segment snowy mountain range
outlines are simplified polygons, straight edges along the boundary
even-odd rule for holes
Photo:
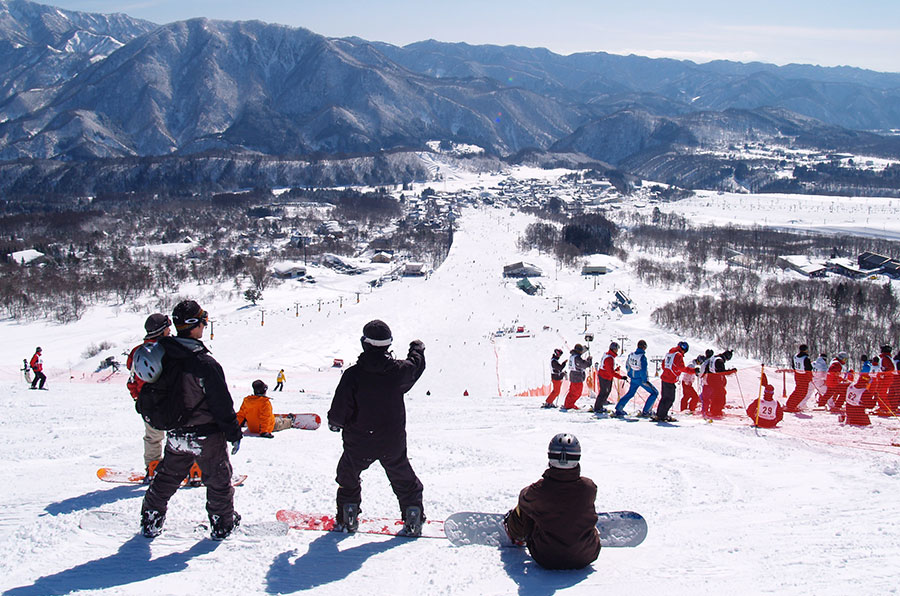
[[[594,53],[561,56],[544,49],[422,42],[401,47],[354,38],[327,38],[307,30],[257,22],[231,22],[196,19],[159,26],[122,15],[100,15],[62,10],[22,0],[0,0],[0,160],[43,159],[68,161],[209,153],[275,156],[313,156],[372,153],[401,148],[423,148],[428,140],[449,140],[478,146],[503,157],[527,149],[570,151],[640,171],[648,159],[682,144],[699,145],[730,139],[801,139],[808,145],[831,150],[866,150],[874,154],[900,156],[899,142],[856,130],[900,128],[900,76],[857,69],[716,62],[700,65],[691,62]]]

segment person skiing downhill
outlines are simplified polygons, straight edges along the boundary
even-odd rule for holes
[[[638,341],[636,350],[629,355],[626,362],[627,374],[630,379],[630,385],[628,391],[617,402],[613,416],[618,417],[625,417],[624,408],[636,393],[639,388],[643,388],[649,395],[638,417],[650,417],[652,409],[658,395],[657,389],[649,382],[648,363],[645,352],[647,345],[644,339]]]
[[[608,397],[611,391],[614,379],[625,379],[627,378],[619,373],[619,367],[614,363],[619,351],[619,344],[614,341],[610,343],[608,351],[601,357],[600,366],[597,374],[598,384],[598,393],[592,411],[598,414],[607,412],[605,406],[609,404]]]
[[[364,326],[361,341],[363,350],[355,364],[344,371],[337,387],[327,417],[329,430],[342,433],[343,452],[337,466],[337,511],[335,528],[350,532],[357,531],[361,499],[360,474],[376,461],[380,462],[398,499],[404,525],[402,533],[409,536],[420,536],[425,517],[422,498],[423,486],[410,464],[407,453],[406,418],[404,396],[413,386],[425,370],[424,344],[419,340],[411,341],[406,360],[396,360],[388,350],[392,343],[391,329],[382,320],[372,320]]]
[[[581,395],[586,375],[592,364],[592,359],[589,355],[585,358],[583,355],[587,353],[587,349],[582,344],[576,344],[570,352],[568,367],[569,386],[562,410],[579,409],[575,403]]]
[[[187,417],[180,426],[168,432],[164,456],[144,497],[141,510],[141,526],[144,536],[153,538],[162,532],[169,499],[175,494],[195,460],[201,469],[203,482],[207,488],[206,507],[210,523],[210,538],[220,541],[230,535],[241,519],[233,505],[232,468],[225,442],[232,443],[232,455],[238,451],[242,436],[222,367],[210,354],[201,339],[208,322],[208,313],[192,300],[185,300],[175,306],[172,315],[178,338],[162,337],[157,342],[166,349],[162,361],[162,378],[157,382],[165,382],[167,374],[177,374],[171,388],[182,401]]]
[[[659,422],[676,422],[674,418],[668,414],[675,401],[676,391],[676,384],[680,374],[694,372],[684,364],[684,356],[689,348],[687,341],[680,341],[676,346],[670,349],[663,361],[663,371],[661,377],[661,396],[656,415],[650,419]]]
[[[563,354],[562,350],[558,348],[554,350],[550,360],[551,370],[551,383],[552,389],[546,400],[542,407],[547,408],[554,407],[556,398],[559,396],[561,390],[562,382],[566,378],[565,363],[560,362],[560,358]]]
[[[553,437],[548,448],[548,466],[541,479],[520,491],[517,505],[505,515],[504,523],[507,533],[514,542],[525,543],[535,562],[547,569],[581,569],[596,560],[602,547],[597,527],[598,516],[595,510],[597,487],[592,480],[581,475],[580,463],[581,445],[574,435],[562,433]]]
[[[30,367],[34,373],[34,378],[31,384],[31,389],[45,389],[44,385],[46,381],[46,376],[43,372],[42,349],[41,347],[37,347],[29,363]]]

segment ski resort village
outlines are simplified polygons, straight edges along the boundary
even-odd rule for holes
[[[849,352],[845,376],[848,387],[862,377],[861,353],[877,361],[881,344],[896,342],[897,284],[891,258],[865,260],[862,255],[896,253],[900,204],[897,199],[697,193],[667,199],[664,187],[645,182],[618,190],[607,176],[595,181],[586,171],[514,167],[478,174],[444,164],[439,178],[385,192],[401,209],[396,216],[370,226],[337,217],[335,204],[293,200],[283,191],[228,244],[186,229],[155,245],[136,232],[129,262],[154,272],[160,262],[173,271],[226,249],[251,251],[268,266],[255,285],[251,273],[229,282],[171,278],[166,285],[86,304],[67,322],[28,313],[4,319],[2,439],[3,590],[7,594],[102,593],[348,593],[533,594],[606,592],[628,594],[802,593],[806,594],[889,593],[896,589],[893,563],[900,555],[895,503],[900,477],[900,423],[895,413],[869,409],[869,425],[849,424],[845,406],[820,401],[829,389],[817,372],[803,405],[767,429],[745,411],[771,386],[782,408],[796,388],[792,359],[803,342],[813,357]],[[314,414],[322,423],[314,430],[288,428],[267,439],[248,429],[230,463],[240,484],[232,497],[242,524],[224,541],[209,540],[205,488],[186,486],[171,496],[163,533],[151,541],[139,532],[145,485],[102,483],[98,469],[144,472],[144,425],[128,392],[125,355],[142,340],[149,313],[170,313],[182,299],[195,300],[209,315],[203,340],[222,367],[236,411],[257,380],[266,384],[275,414]],[[282,510],[324,516],[335,515],[335,468],[343,450],[340,433],[329,432],[329,413],[342,373],[356,362],[365,325],[376,318],[390,326],[393,356],[405,359],[410,342],[423,342],[425,371],[405,396],[408,458],[423,485],[424,537],[291,530],[275,516]],[[504,513],[516,505],[519,492],[547,470],[547,443],[560,432],[576,436],[581,446],[580,471],[597,485],[596,511],[637,511],[646,521],[647,535],[637,547],[604,546],[593,564],[576,571],[543,570],[524,548],[450,544],[439,524],[458,511]],[[549,409],[553,352],[560,349],[564,365],[577,346],[598,365],[612,342],[619,344],[615,364],[622,375],[640,340],[645,344],[650,384],[659,389],[666,354],[683,341],[685,364],[706,353],[731,352],[724,409],[714,416],[682,402],[682,382],[666,422],[641,419],[650,395],[642,389],[623,407],[625,418],[611,416],[630,383],[615,378],[605,413],[593,412],[600,379],[593,364],[575,402],[565,409],[569,380]],[[402,518],[389,480],[376,464],[362,474],[361,520]],[[544,238],[582,221],[606,244],[601,252],[579,255]],[[394,247],[397,229],[421,227],[443,234],[427,254]],[[25,378],[35,346],[40,346],[46,391],[32,390]],[[317,245],[338,242],[345,232],[357,240],[349,255],[317,252]],[[669,310],[695,308],[689,299],[702,300],[694,321],[671,321]],[[17,254],[15,267],[33,274],[50,266]],[[806,301],[824,330],[785,306]],[[301,211],[306,229],[278,228]],[[828,344],[809,341],[801,329],[827,337]],[[822,266],[808,271],[792,254]],[[668,272],[678,272],[680,283],[663,283]],[[290,249],[295,259],[268,257]]]

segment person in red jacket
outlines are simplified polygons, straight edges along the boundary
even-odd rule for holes
[[[155,344],[160,337],[169,337],[171,321],[168,316],[160,313],[154,313],[147,318],[144,326],[146,334],[142,343],[134,347],[130,352],[126,361],[126,365],[130,372],[126,385],[133,400],[137,401],[141,389],[144,383],[136,374],[133,368],[135,354],[138,349],[148,344]],[[144,463],[146,471],[144,480],[144,484],[149,484],[155,474],[156,468],[162,458],[166,436],[165,431],[155,429],[142,419],[145,430],[143,440]]]
[[[691,363],[692,367],[688,367],[689,371],[681,373],[682,396],[680,411],[688,411],[693,414],[699,405],[700,397],[694,386],[695,379],[699,373],[699,368],[707,358],[701,354],[696,357]]]
[[[881,346],[881,352],[877,359],[877,363],[873,363],[873,368],[878,371],[872,384],[872,388],[878,402],[878,408],[874,413],[878,416],[886,417],[898,414],[897,402],[900,401],[900,388],[896,388],[895,381],[897,374],[896,368],[891,357],[892,346],[886,345]]]
[[[771,385],[766,385],[764,390],[763,397],[752,402],[746,411],[748,416],[754,421],[754,425],[763,428],[774,428],[783,418],[783,409],[781,405],[774,397],[774,387]]]
[[[31,359],[29,365],[35,375],[30,388],[33,389],[45,389],[44,385],[46,380],[46,375],[42,372],[43,368],[42,359],[42,347],[37,347],[34,354]]]
[[[836,412],[842,408],[847,389],[851,385],[845,379],[847,371],[845,369],[849,359],[849,353],[841,351],[837,354],[831,362],[827,371],[826,380],[826,393],[818,398],[818,406],[827,406],[832,412]]]
[[[550,362],[551,366],[551,381],[552,389],[545,402],[541,407],[548,408],[555,407],[555,401],[561,392],[562,381],[566,379],[565,364],[559,360],[563,354],[563,350],[556,348],[553,352]]]
[[[680,375],[687,372],[694,372],[691,368],[685,366],[683,357],[687,352],[689,347],[687,341],[680,341],[676,346],[670,349],[663,361],[663,371],[661,377],[661,397],[658,405],[656,415],[651,417],[651,421],[662,422],[672,422],[677,421],[668,414],[674,402],[676,395],[676,384]]]
[[[626,379],[626,376],[619,373],[619,367],[614,363],[619,351],[619,344],[611,341],[608,351],[601,357],[597,374],[598,384],[598,393],[592,411],[597,414],[607,412],[605,406],[609,403],[607,399],[610,393],[614,379]]]
[[[575,435],[560,433],[551,440],[548,450],[549,466],[541,479],[520,491],[517,506],[506,514],[504,522],[507,533],[514,542],[525,543],[535,562],[547,569],[581,569],[596,560],[601,549],[600,537],[596,525],[598,518],[595,508],[597,487],[592,480],[581,475],[580,464],[581,446]]]
[[[845,412],[841,420],[844,424],[855,426],[869,426],[871,422],[866,410],[875,407],[876,403],[876,398],[875,394],[871,389],[871,377],[869,373],[862,371],[859,377],[854,384],[847,389],[845,405]]]

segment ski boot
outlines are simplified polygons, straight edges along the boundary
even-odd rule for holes
[[[165,513],[155,510],[141,510],[141,531],[142,535],[148,538],[154,538],[158,536],[162,533],[163,527],[165,520]]]
[[[146,469],[144,478],[142,482],[145,485],[149,485],[152,481],[156,474],[156,469],[160,462],[160,460],[153,460],[148,464]]]
[[[193,487],[198,487],[202,486],[202,473],[197,463],[195,461],[191,466],[187,480],[187,484]]]
[[[404,524],[400,534],[409,537],[416,537],[421,536],[422,530],[422,525],[424,521],[424,515],[420,506],[413,505],[407,507],[404,512],[403,517]]]
[[[555,406],[555,404],[551,402],[544,402],[541,406],[542,409],[547,409],[556,407]]]
[[[213,514],[209,514],[210,528],[210,538],[216,541],[220,541],[226,538],[240,525],[241,517],[238,512],[233,511],[232,521],[229,525],[221,516]]]
[[[360,509],[358,504],[354,503],[345,503],[338,509],[338,513],[334,527],[334,531],[353,533],[357,531],[359,524],[359,517]]]
[[[636,415],[637,418],[650,418],[651,416],[651,414],[650,413],[641,411],[637,414]]]
[[[526,546],[526,540],[515,537],[510,531],[508,526],[508,522],[509,518],[514,510],[510,510],[504,515],[502,523],[504,529],[506,533],[512,544],[516,546]]]

